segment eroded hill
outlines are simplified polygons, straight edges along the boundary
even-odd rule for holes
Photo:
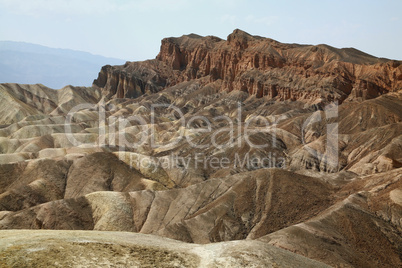
[[[271,245],[293,252],[286,258],[265,265],[291,266],[299,260],[294,253],[336,267],[397,267],[401,265],[402,200],[402,62],[376,58],[354,49],[337,49],[324,45],[312,46],[281,43],[236,30],[225,39],[192,35],[162,40],[161,50],[156,59],[143,62],[128,62],[123,66],[104,66],[91,88],[66,87],[57,91],[38,85],[1,84],[0,175],[0,229],[33,229],[123,231],[161,236],[196,244],[192,246],[177,243],[184,248],[224,241],[241,240],[244,245],[234,253],[221,253],[235,259],[239,253],[245,262],[258,264],[262,255],[271,258]],[[2,244],[2,253],[17,256],[22,252]],[[202,267],[197,256],[179,259]],[[65,236],[66,248],[72,243],[65,231],[47,234]],[[126,261],[134,251],[125,247],[121,249]],[[95,243],[81,246],[102,251],[104,247]],[[202,250],[223,246],[227,244],[210,244]],[[249,257],[249,251],[258,251],[258,257]],[[98,233],[108,241],[109,233]]]

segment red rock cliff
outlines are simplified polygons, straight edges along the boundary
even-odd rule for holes
[[[166,38],[162,40],[161,49],[155,60],[140,62],[128,62],[123,66],[104,66],[93,85],[102,88],[107,96],[119,98],[126,97],[136,97],[148,91],[155,92],[184,81],[208,77],[211,82],[219,79],[223,81],[221,90],[240,90],[259,97],[275,98],[279,100],[299,100],[313,102],[353,99],[362,100],[376,97],[387,92],[398,90],[402,88],[402,62],[374,57],[352,48],[337,49],[326,45],[310,45],[284,44],[271,39],[251,35],[237,29],[224,40],[211,36],[203,37],[193,34],[183,36],[179,38]]]

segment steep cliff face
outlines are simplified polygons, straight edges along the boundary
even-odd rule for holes
[[[179,38],[166,38],[162,40],[161,49],[156,59],[143,62],[128,62],[123,66],[104,66],[93,85],[102,88],[107,97],[124,98],[135,98],[147,92],[156,92],[180,82],[209,77],[206,81],[222,80],[221,90],[229,91],[238,90],[246,92],[259,98],[264,97],[282,100],[298,100],[315,103],[337,100],[341,102],[345,100],[360,100],[370,99],[391,91],[395,91],[402,88],[402,66],[401,62],[374,57],[352,48],[337,49],[326,45],[310,45],[284,44],[271,39],[251,35],[237,29],[225,40],[212,36],[203,37],[193,34],[183,36]]]
[[[149,62],[131,63],[127,63],[122,66],[113,66],[107,65],[102,67],[97,79],[94,79],[93,86],[97,88],[101,88],[103,95],[107,98],[135,98],[141,96],[147,92],[152,93],[160,91],[169,85],[168,77],[172,75],[171,73],[163,74],[170,68],[164,68],[162,63],[155,61],[147,61]],[[161,68],[162,72],[158,73]],[[160,68],[159,64],[163,67]]]
[[[209,76],[209,81],[222,80],[221,90],[231,91],[238,90],[246,92],[259,98],[264,97],[282,100],[300,100],[310,102],[321,102],[337,100],[341,102],[347,99],[352,100],[362,100],[374,98],[385,93],[402,88],[402,65],[400,61],[395,61],[374,57],[352,48],[337,49],[326,45],[309,45],[283,44],[271,39],[251,35],[237,29],[224,40],[211,36],[203,37],[193,34],[183,36],[179,38],[166,38],[162,40],[161,49],[155,60],[140,62],[128,62],[123,66],[104,66],[94,82],[95,86],[102,88],[107,96],[118,98],[135,98],[147,92],[156,92],[181,82]]]

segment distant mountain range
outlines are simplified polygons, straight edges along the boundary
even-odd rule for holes
[[[80,86],[90,86],[102,66],[108,64],[112,65],[123,64],[124,60],[94,55],[90,53],[66,49],[57,49],[29,43],[8,41],[0,41],[0,83],[10,83],[33,84],[40,83],[51,88],[59,89],[67,85]]]

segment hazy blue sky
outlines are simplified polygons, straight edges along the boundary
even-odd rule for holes
[[[131,1],[121,0],[0,0],[0,40],[24,41],[59,48],[68,48],[133,61],[153,58],[158,54],[161,38],[192,33],[203,35],[214,35],[225,39],[236,27],[255,35],[269,37],[282,42],[312,44],[324,43],[337,47],[354,47],[376,56],[402,60],[402,0],[340,0],[294,1],[278,0],[274,1],[242,0],[135,0]]]

